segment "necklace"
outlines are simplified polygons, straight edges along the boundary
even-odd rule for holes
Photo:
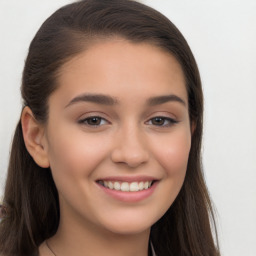
[[[51,252],[54,256],[57,256],[51,248],[48,243],[46,239],[45,243],[46,241],[46,245]]]

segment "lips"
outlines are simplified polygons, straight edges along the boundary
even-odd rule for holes
[[[149,197],[154,191],[159,182],[159,180],[153,177],[143,176],[138,177],[109,177],[100,179],[96,181],[96,183],[104,194],[113,198],[120,201],[127,202],[137,202],[145,199]]]
[[[150,181],[136,181],[132,182],[112,181],[101,180],[97,182],[107,188],[114,190],[126,192],[136,192],[148,189],[149,188],[150,188],[153,182],[152,180]]]

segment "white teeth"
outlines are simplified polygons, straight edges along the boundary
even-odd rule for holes
[[[110,188],[108,189],[113,189],[114,187],[113,183],[111,182],[107,182],[107,186],[106,187]]]
[[[144,189],[148,189],[149,185],[149,182],[145,182],[144,187]]]
[[[119,182],[114,182],[114,189],[116,190],[120,190],[121,188],[121,186]]]
[[[139,190],[143,190],[144,188],[144,182],[140,182],[139,185]]]
[[[123,191],[124,192],[135,192],[147,189],[151,187],[152,183],[152,181],[148,181],[142,182],[144,181],[138,182],[131,182],[130,184],[127,182],[122,182],[114,181],[116,182],[110,181],[99,181],[100,184],[105,186],[106,187],[110,189],[119,190]]]
[[[130,185],[130,191],[134,191],[132,192],[136,191],[139,191],[139,186],[138,182],[132,182]]]
[[[121,191],[130,191],[128,182],[123,182],[121,185]]]

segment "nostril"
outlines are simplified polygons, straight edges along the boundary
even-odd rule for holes
[[[116,163],[122,163],[127,165],[132,168],[134,168],[142,164],[146,163],[149,159],[147,152],[141,149],[134,149],[134,150],[126,148],[125,149],[125,145],[123,148],[116,149],[112,151],[111,157],[112,161]]]

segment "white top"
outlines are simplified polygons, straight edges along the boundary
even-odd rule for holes
[[[154,249],[152,242],[150,242],[151,246],[152,254],[152,256],[157,256]]]

